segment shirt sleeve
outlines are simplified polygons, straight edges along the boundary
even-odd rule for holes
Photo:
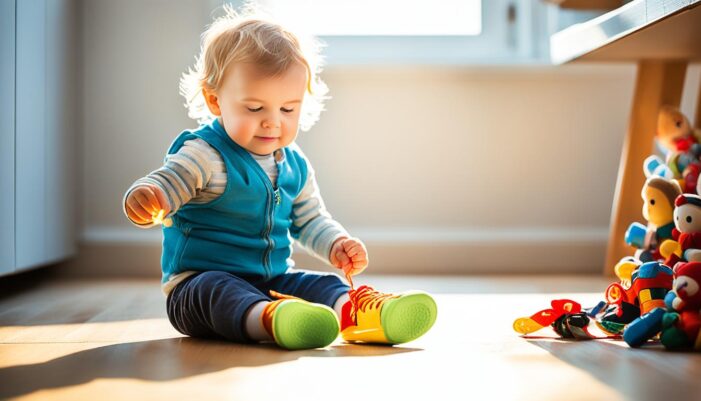
[[[125,193],[122,204],[124,213],[129,218],[126,211],[126,200],[130,193],[140,186],[152,185],[158,187],[164,194],[170,210],[169,216],[175,214],[181,207],[195,198],[200,197],[201,193],[207,189],[213,176],[219,175],[217,169],[224,169],[224,164],[220,154],[203,140],[199,139],[184,141],[183,146],[174,154],[167,155],[165,163],[162,167],[135,181]],[[155,223],[139,224],[129,219],[134,225],[144,228],[153,227]],[[212,200],[211,193],[208,200]]]
[[[292,209],[292,226],[291,230],[293,238],[313,255],[326,263],[330,263],[330,255],[331,247],[338,238],[350,236],[343,226],[332,218],[326,209],[317,184],[314,171],[308,162],[308,172],[306,182],[301,192],[294,201]]]

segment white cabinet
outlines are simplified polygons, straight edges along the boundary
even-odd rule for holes
[[[0,231],[0,274],[19,271],[64,259],[75,253],[75,200],[77,168],[76,158],[77,98],[77,23],[75,2],[70,0],[0,0],[0,49],[2,64],[0,68],[0,142],[1,168],[0,217],[2,224]]]
[[[14,168],[15,131],[14,124],[15,107],[14,103],[15,83],[14,79],[15,73],[14,57],[15,53],[15,0],[0,0],[0,274],[5,274],[13,271],[15,258],[14,207],[14,187],[15,183]]]

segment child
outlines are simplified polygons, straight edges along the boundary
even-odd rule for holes
[[[322,201],[311,164],[294,141],[299,126],[306,130],[318,119],[325,91],[315,59],[317,48],[304,48],[296,36],[274,23],[241,16],[228,7],[225,16],[213,22],[203,37],[202,50],[195,67],[183,76],[180,88],[188,103],[191,116],[204,122],[199,128],[182,132],[168,150],[164,166],[136,182],[125,192],[124,211],[133,224],[148,228],[163,222],[162,285],[167,297],[167,312],[172,325],[183,334],[199,337],[223,338],[237,342],[273,341],[286,349],[302,349],[328,346],[341,333],[345,341],[396,344],[414,340],[430,329],[436,319],[436,304],[428,294],[416,291],[399,294],[384,294],[365,285],[353,290],[337,275],[294,269],[291,244],[293,238],[321,259],[342,270],[348,278],[363,271],[369,263],[365,245],[330,217]]]

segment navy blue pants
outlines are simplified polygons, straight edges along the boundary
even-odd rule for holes
[[[186,278],[172,290],[167,299],[167,311],[170,322],[179,332],[194,337],[225,339],[240,343],[251,342],[245,331],[245,313],[256,303],[262,301],[270,301],[269,290],[274,290],[281,293],[298,297],[311,302],[324,304],[333,308],[335,301],[349,290],[349,286],[336,274],[290,269],[286,273],[261,283],[247,281],[230,273],[219,271],[209,271],[195,274]]]

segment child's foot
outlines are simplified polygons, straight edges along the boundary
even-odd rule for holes
[[[342,337],[349,342],[356,342],[398,344],[407,342],[417,339],[428,331],[434,323],[437,315],[437,306],[432,297],[425,292],[417,291],[406,292],[401,294],[388,294],[379,292],[368,286],[362,286],[357,289],[349,291],[350,300],[343,306],[341,330]]]
[[[274,296],[281,299],[270,302],[264,310],[261,316],[264,327],[279,346],[290,350],[318,348],[327,346],[337,338],[339,331],[339,324],[335,312],[326,305],[311,303],[298,298],[271,292]]]

